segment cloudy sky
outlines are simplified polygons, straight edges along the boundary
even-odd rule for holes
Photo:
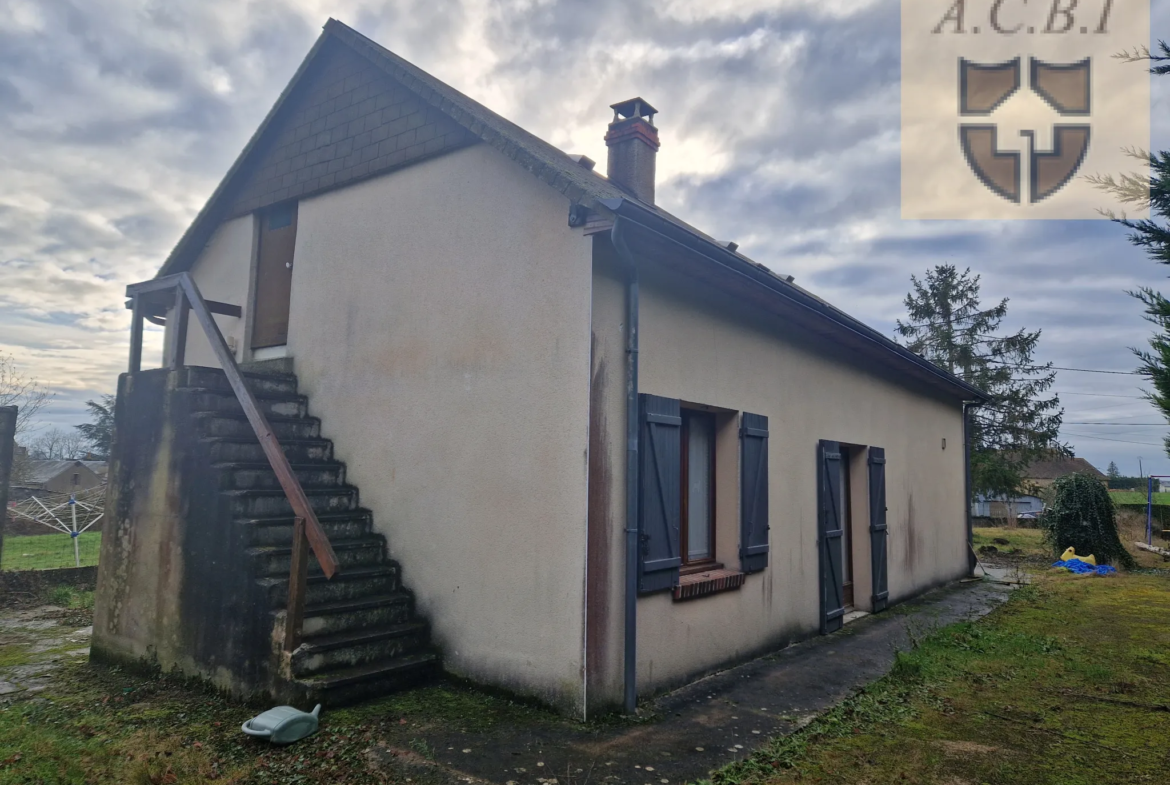
[[[913,274],[945,261],[980,272],[986,301],[1011,297],[1009,326],[1043,329],[1039,358],[1063,367],[1131,372],[1135,363],[1127,348],[1143,344],[1149,330],[1125,290],[1143,285],[1167,288],[1167,273],[1127,244],[1123,230],[1107,222],[912,222],[899,219],[899,7],[896,0],[526,0],[154,0],[0,0],[0,303],[0,348],[57,393],[43,417],[45,426],[81,423],[85,399],[113,390],[127,354],[128,317],[122,306],[124,285],[151,277],[283,88],[330,15],[339,19],[567,151],[606,160],[602,136],[614,101],[641,94],[660,108],[659,203],[715,236],[736,239],[744,252],[889,333]],[[1101,469],[1114,459],[1125,473],[1170,471],[1159,442],[1167,429],[1140,398],[1140,377],[1061,371],[1057,385],[1066,409],[1065,438]],[[1154,89],[1155,146],[1167,147],[1169,78]],[[1153,31],[1170,37],[1170,8],[1156,4]],[[1086,422],[1135,423],[1125,428],[1074,424]]]

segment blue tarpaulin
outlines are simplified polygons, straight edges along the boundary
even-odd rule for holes
[[[1066,561],[1055,561],[1052,566],[1055,568],[1065,569],[1075,574],[1085,574],[1108,575],[1116,573],[1116,569],[1110,566],[1106,565],[1095,566],[1079,559],[1070,559]]]

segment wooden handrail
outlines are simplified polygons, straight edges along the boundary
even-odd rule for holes
[[[154,302],[171,294],[174,307],[175,323],[169,333],[169,352],[173,368],[183,364],[188,307],[193,312],[225,374],[297,518],[303,519],[304,534],[326,577],[331,579],[338,570],[337,557],[304,491],[251,390],[247,387],[238,365],[207,304],[190,275],[185,272],[126,287],[133,313],[130,362],[130,373],[140,370],[142,346],[142,322],[148,310],[143,298],[150,297]],[[304,598],[290,597],[290,605]]]

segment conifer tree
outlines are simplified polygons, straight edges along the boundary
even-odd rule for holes
[[[1149,173],[1130,173],[1119,177],[1094,175],[1087,178],[1100,188],[1114,195],[1121,203],[1150,210],[1151,218],[1137,220],[1108,214],[1131,231],[1129,241],[1144,250],[1155,263],[1170,265],[1170,151],[1151,153],[1141,150],[1131,150],[1131,156],[1149,162]],[[1150,286],[1128,292],[1143,304],[1145,319],[1156,326],[1157,330],[1150,339],[1148,349],[1132,349],[1140,361],[1138,372],[1151,382],[1153,389],[1145,395],[1170,422],[1170,300]],[[1156,55],[1145,48],[1121,56],[1129,62],[1150,61],[1150,74],[1170,75],[1170,46],[1162,40]],[[1170,456],[1170,434],[1164,437],[1164,448]]]
[[[1046,396],[1056,379],[1050,363],[1038,366],[1032,358],[1042,332],[1019,331],[1000,335],[1000,326],[1007,313],[1008,299],[984,309],[980,301],[980,278],[968,269],[960,273],[954,265],[939,265],[927,271],[923,280],[911,276],[912,290],[903,301],[908,311],[907,321],[898,320],[896,332],[908,348],[990,395],[991,402],[972,411],[969,435],[973,492],[994,497],[1012,497],[1025,491],[1023,474],[1029,463],[1054,451],[1067,451],[1058,441],[1063,412],[1057,395]]]
[[[108,459],[112,446],[114,435],[114,413],[116,400],[114,395],[102,395],[100,403],[89,399],[86,403],[92,421],[75,427],[85,439],[88,449],[100,460]]]

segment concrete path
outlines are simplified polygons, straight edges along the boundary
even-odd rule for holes
[[[4,663],[0,668],[0,707],[10,700],[28,693],[36,693],[46,688],[53,673],[63,661],[88,656],[92,626],[78,627],[78,623],[88,623],[88,612],[76,612],[53,606],[40,606],[21,609],[6,609],[0,612],[0,653],[5,654]]]
[[[745,756],[770,737],[791,733],[856,690],[888,673],[897,650],[909,648],[912,640],[955,621],[981,617],[1006,599],[1011,589],[1000,583],[981,580],[940,589],[878,615],[862,617],[834,635],[813,639],[700,681],[657,699],[650,708],[657,721],[591,729],[568,724],[525,729],[497,727],[485,733],[437,733],[425,737],[435,760],[426,761],[384,744],[372,750],[377,766],[415,782],[483,782],[554,785],[583,785],[588,782],[643,785],[687,782],[705,778],[710,771]]]

